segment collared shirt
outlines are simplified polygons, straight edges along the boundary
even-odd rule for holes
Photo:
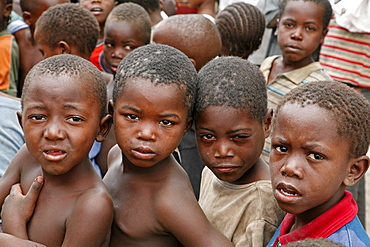
[[[281,100],[284,95],[301,84],[314,81],[322,81],[320,80],[332,81],[332,78],[326,73],[322,67],[319,62],[315,62],[308,65],[298,69],[277,75],[277,76],[272,82],[267,85],[268,101],[268,106],[276,109],[277,105]],[[278,55],[266,58],[262,64],[260,69],[262,72],[267,82],[270,74],[273,62],[280,56]]]
[[[270,247],[285,245],[291,242],[302,240],[308,238],[327,238],[335,242],[337,242],[349,247],[362,247],[370,246],[370,240],[359,220],[357,216],[358,209],[357,205],[350,192],[344,191],[344,197],[338,203],[328,210],[307,224],[291,232],[289,232],[295,221],[295,215],[287,214],[267,246]]]
[[[314,81],[332,81],[333,79],[326,73],[322,67],[319,62],[315,62],[308,65],[298,69],[280,74],[270,83],[267,86],[267,90],[268,106],[275,110],[277,106],[285,94],[302,84]],[[269,77],[274,60],[282,56],[281,55],[277,55],[266,58],[261,65],[260,69],[265,77],[266,83]],[[265,145],[261,156],[265,162],[269,163],[269,157],[271,141],[271,137],[267,137],[265,141]]]

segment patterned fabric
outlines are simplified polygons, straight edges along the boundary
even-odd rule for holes
[[[319,81],[321,80],[330,81],[334,80],[324,71],[319,62],[314,62],[304,67],[291,71],[278,75],[271,83],[267,85],[268,107],[275,109],[285,94],[302,84],[314,81]],[[266,58],[261,65],[260,69],[265,77],[266,81],[268,81],[269,74],[274,60],[281,56],[277,55]],[[269,163],[269,155],[270,151],[271,137],[266,138],[264,149],[261,156],[265,162]]]
[[[270,181],[265,180],[243,185],[236,185],[219,180],[208,167],[205,167],[202,174],[201,189],[199,203],[210,222],[238,247],[252,246],[254,247],[261,246],[266,246],[276,230],[285,213],[279,208],[273,195]]]
[[[350,192],[346,191],[345,190],[343,199],[331,208],[304,226],[293,231],[289,232],[295,221],[295,215],[287,214],[276,232],[267,247],[273,247],[287,244],[291,242],[302,240],[308,238],[327,238],[331,240],[342,244],[348,247],[363,247],[370,246],[370,240],[359,220],[357,216],[357,205]]]
[[[333,18],[329,25],[329,31],[321,48],[320,59],[321,64],[327,73],[334,79],[356,86],[370,88],[370,33],[351,33],[346,29],[339,26]]]

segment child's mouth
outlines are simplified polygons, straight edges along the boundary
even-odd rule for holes
[[[65,158],[66,156],[66,152],[61,150],[44,150],[43,153],[46,160],[51,161],[59,161]]]

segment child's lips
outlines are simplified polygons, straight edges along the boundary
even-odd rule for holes
[[[224,165],[222,166],[218,166],[211,168],[213,169],[219,171],[217,172],[226,173],[230,173],[234,172],[240,168],[239,166]]]
[[[91,11],[94,15],[98,15],[102,13],[103,11],[103,9],[99,7],[94,7],[90,9],[90,13]]]
[[[276,187],[276,194],[279,200],[281,201],[285,201],[287,202],[302,196],[298,190],[292,185],[283,183],[279,183]]]
[[[65,151],[57,149],[45,149],[47,150],[43,150],[43,154],[46,160],[55,162],[56,161],[60,161],[66,157],[66,155],[67,155]]]
[[[147,160],[145,159],[152,159],[156,154],[153,150],[147,147],[140,147],[132,149],[132,152],[136,158]]]

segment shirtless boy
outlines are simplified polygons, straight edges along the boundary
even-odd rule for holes
[[[11,194],[6,198],[2,211],[3,229],[4,233],[0,235],[0,242],[6,246],[35,246],[31,241],[48,246],[108,246],[111,224],[113,217],[113,208],[112,201],[105,186],[91,164],[88,154],[94,141],[104,141],[104,134],[108,131],[110,116],[106,114],[106,85],[101,73],[89,62],[79,57],[70,54],[54,56],[44,60],[35,66],[26,77],[25,85],[22,95],[22,112],[19,117],[24,133],[26,144],[23,148],[27,149],[33,155],[31,159],[15,158],[0,181],[0,200],[1,204],[12,186]],[[44,183],[37,199],[37,192]],[[21,193],[31,191],[24,197]],[[35,193],[34,188],[38,189]]]
[[[174,48],[165,45],[153,44],[137,48],[123,59],[116,73],[112,107],[115,133],[118,146],[113,147],[108,158],[108,171],[104,178],[113,199],[115,211],[110,246],[120,246],[232,246],[231,242],[211,225],[196,201],[188,176],[172,155],[173,152],[192,123],[191,115],[195,92],[196,72],[192,64],[186,55]]]

